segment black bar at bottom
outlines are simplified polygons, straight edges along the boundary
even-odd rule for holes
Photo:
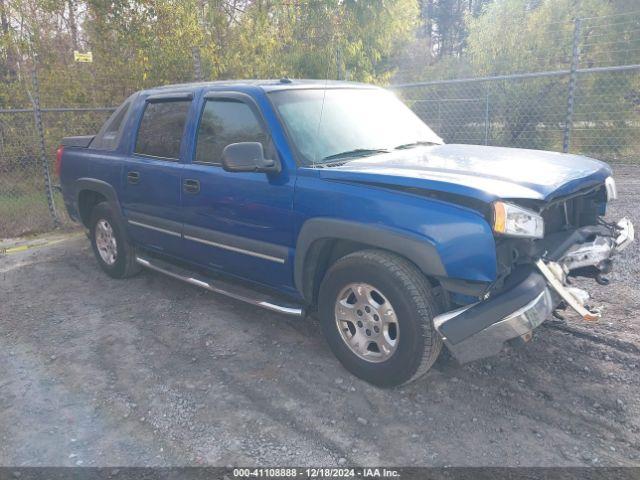
[[[0,480],[65,480],[69,479],[82,480],[108,480],[153,479],[179,480],[263,478],[276,479],[294,478],[313,479],[342,478],[385,478],[411,480],[415,479],[452,480],[502,480],[549,480],[553,479],[608,480],[614,478],[618,480],[637,480],[640,476],[640,467],[423,467],[286,467],[281,467],[0,467]]]

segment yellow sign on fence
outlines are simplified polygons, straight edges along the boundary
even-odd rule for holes
[[[84,53],[82,53],[78,51],[74,51],[74,61],[82,63],[91,63],[93,62],[92,53],[91,51]]]

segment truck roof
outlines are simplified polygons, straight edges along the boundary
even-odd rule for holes
[[[144,90],[142,91],[149,94],[156,93],[169,93],[173,91],[194,91],[208,87],[226,87],[231,89],[244,90],[257,88],[266,91],[312,88],[354,88],[371,89],[380,88],[373,85],[363,83],[331,80],[303,79],[295,79],[284,78],[280,79],[231,80],[184,83],[162,86]]]

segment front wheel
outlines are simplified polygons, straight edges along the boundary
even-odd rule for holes
[[[440,303],[427,279],[414,265],[405,259],[392,253],[378,250],[366,250],[353,253],[340,259],[330,268],[322,282],[319,297],[319,312],[323,331],[331,349],[347,370],[366,381],[380,386],[389,387],[411,382],[426,373],[436,360],[443,343],[433,326],[432,319],[439,311]]]

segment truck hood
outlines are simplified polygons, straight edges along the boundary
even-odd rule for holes
[[[487,202],[499,199],[526,199],[548,201],[600,184],[611,174],[611,170],[605,163],[583,156],[544,151],[509,148],[451,144],[411,148],[349,161],[345,165],[320,170],[321,177],[330,180],[372,184],[383,186],[437,191],[466,196]]]

